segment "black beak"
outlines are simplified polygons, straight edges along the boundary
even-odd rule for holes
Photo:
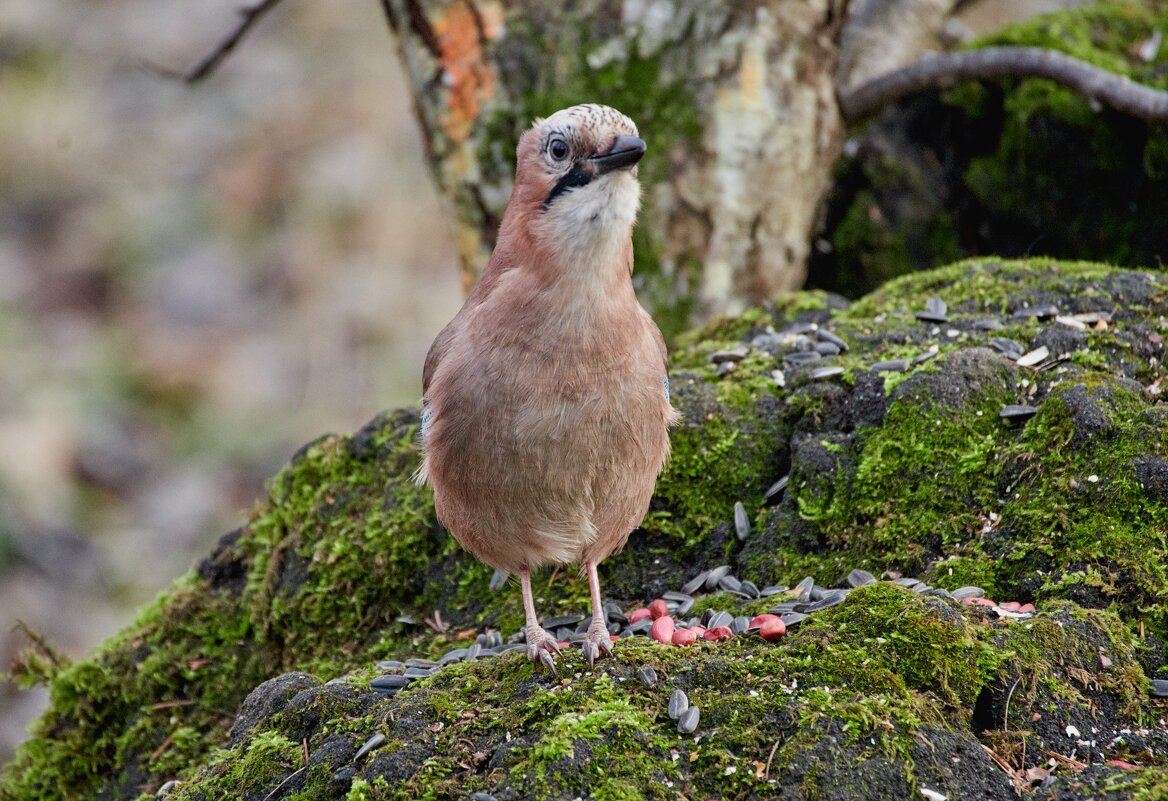
[[[618,135],[607,152],[589,159],[595,168],[595,172],[597,176],[620,169],[628,168],[638,163],[646,151],[646,143],[638,137],[626,135]]]

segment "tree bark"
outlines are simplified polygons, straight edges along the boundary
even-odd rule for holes
[[[646,200],[636,233],[637,277],[642,298],[676,331],[692,316],[733,311],[802,285],[819,202],[841,149],[843,130],[834,88],[838,36],[846,0],[767,0],[730,4],[694,0],[585,0],[566,7],[541,0],[383,0],[408,72],[431,163],[456,220],[458,246],[468,287],[488,258],[512,182],[515,141],[533,119],[574,103],[597,102],[617,107],[635,118],[651,150],[641,171]]]

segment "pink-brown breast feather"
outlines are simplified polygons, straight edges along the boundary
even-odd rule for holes
[[[441,519],[468,549],[490,564],[507,569],[604,556],[620,546],[645,513],[657,474],[668,454],[667,426],[673,414],[663,396],[664,344],[654,324],[629,291],[627,301],[603,310],[603,319],[551,331],[558,309],[528,281],[502,276],[493,292],[476,304],[468,303],[431,370],[426,393],[434,414],[426,444],[429,473]]]

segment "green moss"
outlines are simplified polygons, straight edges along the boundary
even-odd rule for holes
[[[577,650],[566,655],[558,680],[535,674],[522,653],[448,667],[388,700],[366,693],[377,659],[441,654],[488,626],[515,632],[523,615],[517,585],[489,593],[489,569],[475,563],[435,521],[429,492],[415,486],[417,414],[387,414],[351,437],[327,436],[309,445],[272,481],[269,499],[197,569],[141,612],[135,623],[84,660],[68,665],[43,647],[32,650],[16,673],[50,684],[52,706],[0,780],[0,799],[130,797],[175,778],[185,781],[178,798],[230,798],[232,780],[254,787],[261,798],[303,766],[303,752],[334,755],[292,777],[297,798],[442,798],[512,786],[521,797],[644,798],[773,795],[789,790],[835,800],[863,770],[879,769],[904,796],[930,768],[921,741],[942,733],[982,752],[970,732],[978,701],[1021,680],[1010,712],[1079,713],[1103,697],[1113,720],[1140,722],[1151,715],[1133,632],[1166,633],[1168,512],[1154,482],[1166,449],[1162,406],[1141,388],[1164,376],[1155,341],[1168,306],[1165,279],[1092,265],[981,260],[897,280],[849,309],[832,311],[822,295],[713,324],[714,338],[686,337],[673,378],[676,403],[688,416],[673,438],[674,454],[643,530],[604,566],[620,578],[605,586],[624,605],[644,602],[645,587],[676,587],[703,567],[726,562],[754,582],[838,584],[852,568],[911,571],[942,587],[976,584],[1000,599],[1034,600],[1042,614],[1023,626],[994,622],[981,610],[879,584],[855,591],[839,606],[817,613],[775,645],[748,638],[684,649],[622,639],[616,659],[587,671]],[[792,319],[812,319],[848,339],[852,349],[838,358],[854,381],[809,382],[795,369],[781,390],[769,375],[779,361],[755,349],[727,376],[717,377],[709,354]],[[1055,300],[1079,308],[1114,309],[1109,326],[1075,334],[1094,357],[1027,372],[983,347],[992,335],[971,325],[989,315],[1010,323],[1002,332],[1028,343],[1061,332],[1060,324],[1010,317],[1016,308]],[[294,669],[342,682],[319,684],[228,742],[228,729],[244,695],[266,679]],[[893,385],[868,374],[865,365],[889,352],[920,353],[939,337],[911,315],[931,293],[946,299],[958,337]],[[588,610],[587,584],[570,569],[534,577],[540,614]],[[350,790],[331,786],[345,742],[355,748],[376,730],[388,741],[362,761]],[[674,687],[683,687],[703,712],[698,736],[681,736],[663,710]],[[1024,427],[1000,421],[1000,404],[1031,398],[1040,410]],[[714,594],[694,606],[760,613],[779,598],[744,602]],[[732,533],[732,507],[740,499],[752,514],[753,534],[740,544]],[[663,683],[647,690],[634,678],[640,665],[653,665]],[[765,488],[789,469],[786,493],[764,504]]]

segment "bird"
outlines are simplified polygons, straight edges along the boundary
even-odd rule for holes
[[[601,653],[611,657],[613,646],[604,618],[597,564],[621,548],[642,521],[670,452],[669,430],[680,417],[670,403],[667,350],[661,331],[634,295],[632,231],[642,199],[637,166],[648,148],[631,118],[608,106],[582,103],[533,122],[517,141],[515,181],[491,257],[464,305],[433,341],[424,362],[421,437],[422,459],[416,481],[432,486],[437,518],[469,552],[487,565],[521,578],[528,659],[556,673],[557,639],[540,625],[532,592],[531,571],[545,566],[578,563],[589,580],[592,619],[581,646],[591,668]]]

